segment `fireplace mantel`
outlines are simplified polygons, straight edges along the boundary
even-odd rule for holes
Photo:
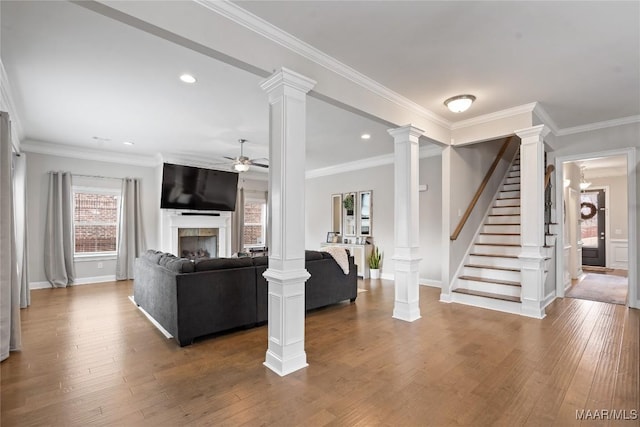
[[[160,250],[178,255],[178,229],[183,228],[218,228],[218,257],[229,257],[231,254],[231,212],[209,212],[200,214],[188,211],[187,212],[178,210],[164,209],[161,212],[161,240],[162,246]]]

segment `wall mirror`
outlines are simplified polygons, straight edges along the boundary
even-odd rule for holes
[[[342,194],[333,194],[331,197],[332,220],[331,231],[338,234],[342,235]]]
[[[357,220],[358,234],[361,236],[372,236],[372,191],[370,190],[368,191],[362,191],[358,193],[358,207],[359,205]]]
[[[353,192],[344,194],[342,202],[343,210],[343,236],[351,237],[356,235],[356,217],[357,193]]]

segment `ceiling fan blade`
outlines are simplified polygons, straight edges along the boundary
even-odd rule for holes
[[[227,156],[223,156],[223,158],[234,161],[238,161],[238,158],[229,157]]]
[[[269,168],[269,165],[268,165],[257,163],[252,162],[251,165],[254,166],[265,168]]]

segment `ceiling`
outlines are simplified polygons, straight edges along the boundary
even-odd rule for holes
[[[640,114],[640,4],[636,2],[336,2],[305,2],[241,1],[239,5],[451,122],[538,101],[561,129]],[[246,138],[245,154],[254,157],[268,157],[268,108],[266,94],[258,87],[262,78],[69,2],[1,1],[0,51],[24,134],[27,140],[147,155],[160,153],[196,157],[214,163],[239,154],[238,138]],[[348,111],[310,96],[307,117],[307,170],[391,153],[394,147],[386,131],[390,124]],[[473,93],[478,99],[469,111],[458,116],[447,111],[441,101],[459,93]],[[182,83],[177,77],[186,71],[199,79],[193,86]],[[365,131],[373,136],[366,142],[359,138]]]

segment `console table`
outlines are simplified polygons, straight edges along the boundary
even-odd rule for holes
[[[373,244],[355,244],[333,243],[321,243],[321,247],[326,247],[330,246],[341,247],[349,250],[354,259],[357,269],[357,275],[365,279],[369,279],[369,265],[368,261],[373,249]]]

